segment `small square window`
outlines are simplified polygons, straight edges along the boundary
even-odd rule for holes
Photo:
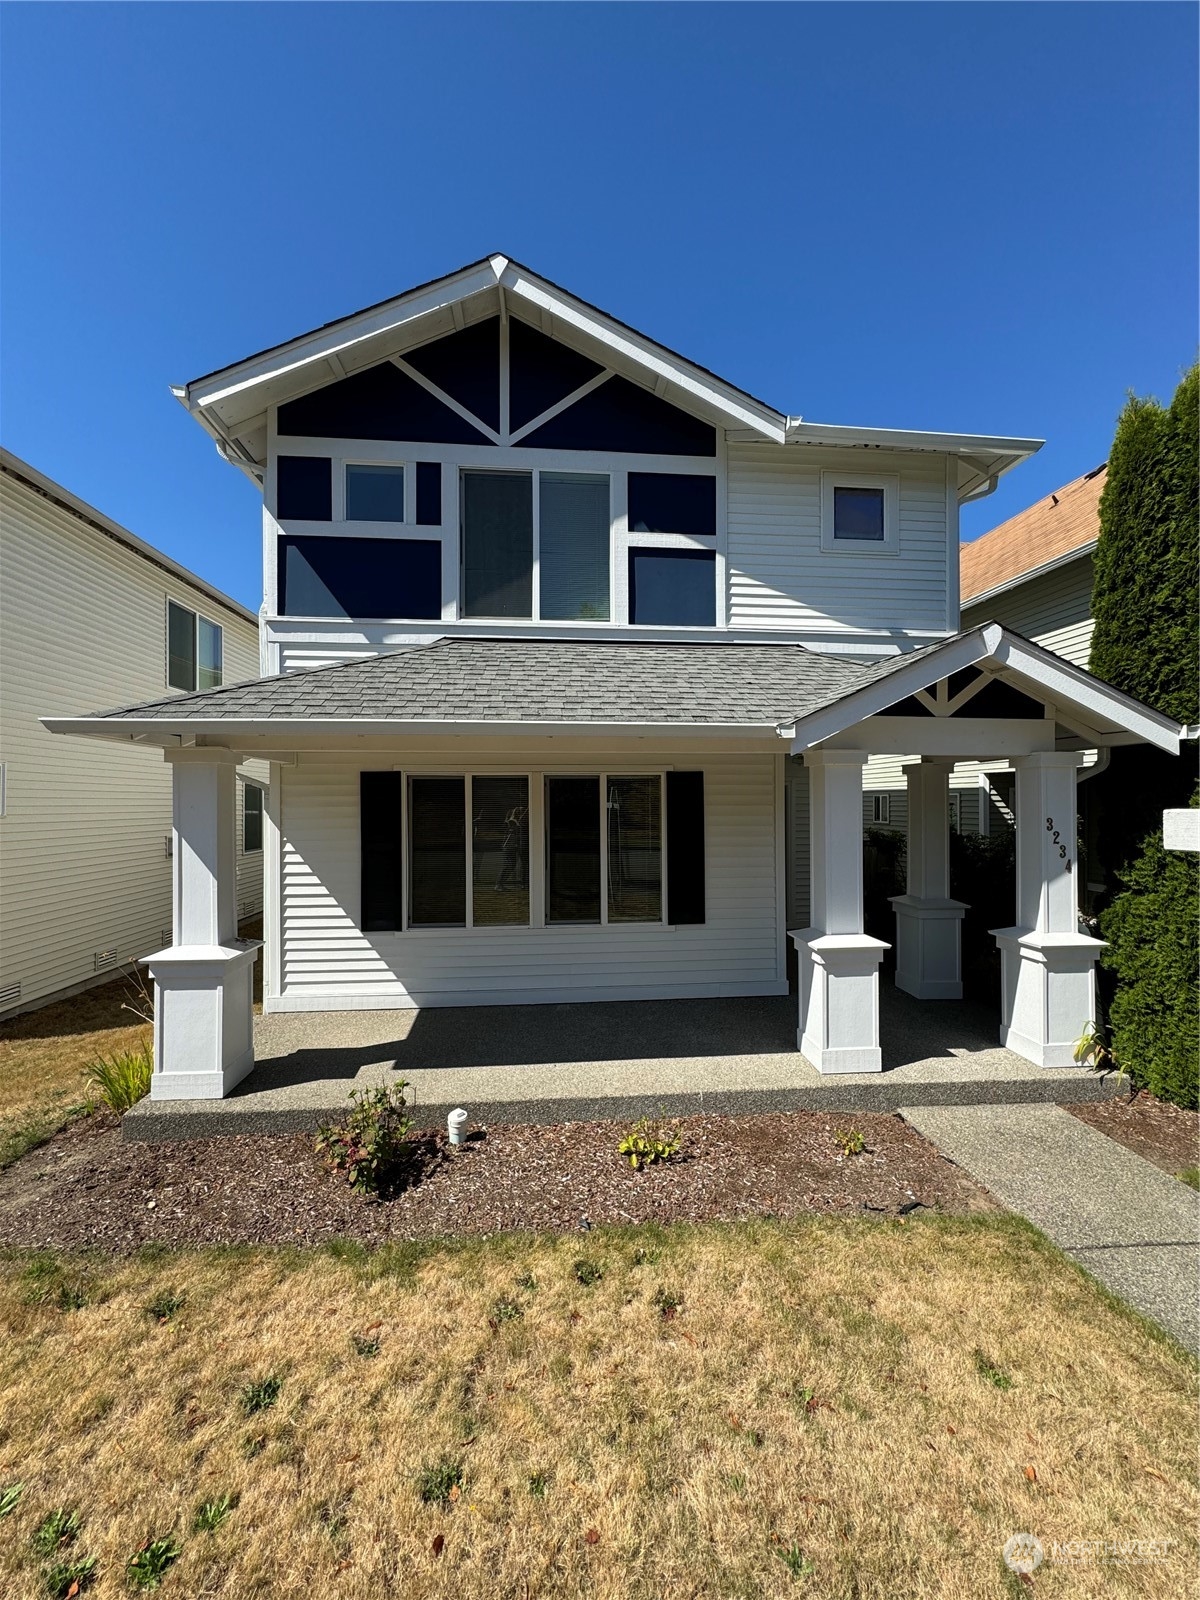
[[[899,475],[883,473],[864,474],[823,472],[821,476],[821,549],[848,555],[893,555],[899,553]]]
[[[348,464],[346,468],[346,519],[356,521],[377,521],[402,523],[404,519],[404,470],[403,466]]]
[[[870,540],[883,542],[885,535],[884,494],[882,488],[848,487],[834,486],[834,535],[835,539]]]
[[[716,620],[715,554],[704,551],[634,547],[629,552],[629,615],[631,623],[645,625],[714,627]]]

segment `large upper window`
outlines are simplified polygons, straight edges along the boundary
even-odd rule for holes
[[[894,554],[898,552],[899,478],[897,474],[848,474],[822,472],[821,532],[823,549],[847,552]]]
[[[714,627],[716,618],[715,553],[706,551],[636,547],[629,551],[629,621],[636,624]]]
[[[480,618],[531,618],[532,612],[533,532],[532,474],[520,472],[467,471],[462,475],[462,615]]]
[[[543,472],[539,473],[539,528],[540,616],[547,620],[608,620],[610,616],[610,526],[609,480],[606,475]]]
[[[220,625],[173,601],[168,601],[167,628],[167,680],[170,687],[186,691],[210,689],[221,685],[223,673],[223,631]]]
[[[435,619],[441,616],[441,545],[437,540],[327,536],[296,536],[279,539],[279,613],[285,616]]]

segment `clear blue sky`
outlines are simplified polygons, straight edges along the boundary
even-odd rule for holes
[[[1047,448],[964,519],[971,536],[1103,460],[1126,389],[1167,396],[1196,351],[1196,11],[1190,4],[878,5],[7,5],[3,7],[2,426],[6,446],[251,606],[259,602],[260,528],[255,493],[169,395],[169,387],[498,249],[778,406],[817,421],[1045,436]]]

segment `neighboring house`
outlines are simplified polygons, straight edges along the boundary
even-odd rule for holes
[[[897,984],[924,999],[959,995],[959,905],[947,897],[949,762],[1014,758],[1020,879],[1016,925],[997,934],[1003,954],[1002,1039],[1037,1063],[1063,1065],[1094,1008],[1092,966],[1099,944],[1078,932],[1074,874],[1075,774],[1084,750],[1138,741],[1177,751],[1179,727],[997,624],[959,632],[959,508],[1040,447],[1036,440],[815,424],[775,409],[503,256],[494,256],[189,383],[175,392],[227,459],[263,488],[265,680],[83,714],[94,693],[45,723],[61,734],[161,747],[174,774],[177,834],[175,943],[149,960],[157,991],[154,1099],[220,1097],[252,1067],[251,946],[237,940],[230,871],[235,770],[250,757],[271,762],[265,860],[264,1009],[270,1012],[786,994],[789,936],[799,965],[800,1047],[822,1072],[880,1070],[878,967],[885,945],[863,929],[862,770],[872,755],[925,757],[908,776],[908,893],[897,902]]]
[[[84,701],[115,701],[211,687],[258,673],[258,627],[254,615],[13,455],[2,450],[0,464],[0,1015],[28,1009],[56,995],[111,978],[113,971],[171,941],[172,784],[159,750],[120,751],[107,746],[52,739],[37,720],[49,711],[68,712]],[[238,779],[237,790],[237,914],[244,918],[262,911],[261,787]]]
[[[1086,669],[1092,632],[1091,602],[1094,554],[1099,532],[1099,503],[1106,478],[1106,462],[960,548],[961,624],[964,630],[992,619]],[[961,830],[987,833],[1013,823],[1013,771],[1006,763],[960,763],[950,780],[951,824]],[[907,824],[904,784],[899,762],[872,760],[864,778],[864,823],[903,830]]]

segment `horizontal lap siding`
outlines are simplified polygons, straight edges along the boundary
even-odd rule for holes
[[[282,1005],[378,1004],[386,1006],[487,1003],[713,992],[769,993],[780,985],[776,897],[774,764],[769,755],[687,763],[706,771],[707,922],[700,927],[570,927],[431,931],[417,934],[362,933],[359,929],[358,763],[303,757],[282,774]]]
[[[171,828],[171,775],[159,751],[48,734],[37,719],[44,715],[69,715],[160,696],[165,692],[165,607],[168,596],[220,622],[224,628],[225,672],[230,680],[258,675],[257,628],[5,474],[0,480],[0,755],[6,764],[7,806],[0,824],[0,991],[21,984],[20,1007],[96,977],[96,952],[115,949],[120,964],[160,947],[171,926],[171,864],[164,845]]]
[[[981,604],[963,609],[964,630],[994,620],[1086,669],[1093,626],[1091,615],[1093,561],[1090,553]]]
[[[733,444],[728,455],[729,626],[820,630],[945,630],[947,622],[947,539],[945,463],[942,457],[835,452]],[[820,472],[835,469],[900,473],[900,555],[835,554],[821,549]]]

